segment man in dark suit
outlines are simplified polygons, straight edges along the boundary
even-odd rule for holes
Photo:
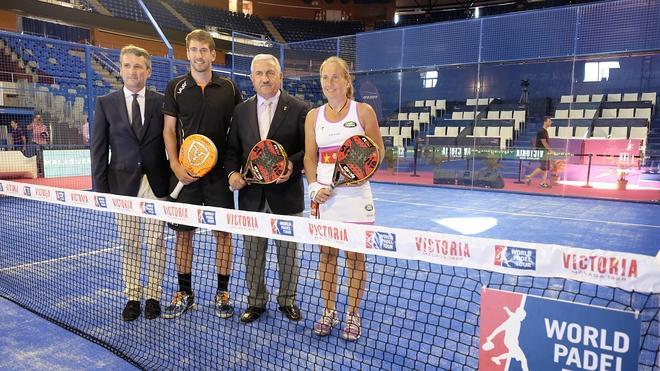
[[[239,190],[239,209],[249,211],[264,212],[276,214],[301,216],[304,209],[304,187],[301,172],[303,168],[304,146],[304,123],[309,107],[307,103],[289,95],[281,89],[283,77],[278,59],[271,55],[261,54],[254,57],[251,67],[251,80],[257,94],[236,107],[234,113],[225,160],[225,167],[228,174],[230,187],[235,190]],[[264,280],[268,239],[245,235],[244,240],[244,257],[249,294],[248,299],[248,307],[241,317],[241,322],[248,323],[255,321],[265,312],[268,299],[268,292]],[[271,139],[281,143],[289,157],[288,169],[275,184],[265,185],[248,185],[240,172],[241,166],[245,161],[250,150],[258,142],[264,139]],[[290,320],[298,321],[301,317],[300,310],[295,302],[296,290],[299,272],[296,243],[276,240],[280,285],[277,301],[280,309]]]
[[[147,51],[132,44],[123,48],[120,55],[120,71],[124,84],[123,89],[98,98],[96,102],[91,148],[92,169],[95,191],[99,192],[153,199],[166,199],[169,185],[170,172],[163,137],[163,95],[145,89],[146,82],[151,74],[151,57]],[[130,321],[138,318],[141,312],[141,295],[146,298],[144,316],[148,319],[159,318],[161,310],[159,302],[162,292],[161,284],[165,265],[165,250],[163,237],[164,223],[156,220],[121,214],[116,214],[116,221],[123,248],[123,258],[122,273],[128,301],[122,313],[123,320]],[[147,276],[148,282],[144,290],[140,282],[141,270],[141,245],[143,237],[148,246]],[[141,223],[144,230],[141,234]]]

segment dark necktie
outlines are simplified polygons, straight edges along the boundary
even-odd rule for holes
[[[131,123],[134,131],[136,135],[139,135],[142,128],[142,120],[139,102],[138,101],[138,94],[132,94],[133,98],[132,105],[132,118]]]

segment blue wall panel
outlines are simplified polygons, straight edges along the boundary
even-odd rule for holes
[[[470,64],[478,62],[478,52],[480,23],[477,19],[464,21],[439,23],[430,25],[407,28],[404,31],[404,54],[403,67],[410,67],[461,64]]]
[[[356,56],[355,71],[361,71],[395,69],[401,68],[401,51],[402,29],[365,33],[356,35]]]
[[[488,18],[483,19],[482,53],[481,61],[486,62],[544,58],[569,56],[573,54],[577,13],[576,8],[562,8],[536,12],[528,12]]]
[[[650,50],[660,50],[660,0],[627,0],[620,1],[591,4],[578,8],[580,13],[580,23],[578,31],[579,39],[577,50],[578,55],[615,52]]]

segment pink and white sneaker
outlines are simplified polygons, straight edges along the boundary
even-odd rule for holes
[[[357,314],[350,313],[346,315],[346,319],[344,327],[342,334],[342,338],[348,341],[354,341],[358,340],[361,335],[361,328],[360,319]]]
[[[332,310],[325,309],[323,314],[319,320],[314,326],[314,333],[319,336],[328,336],[331,332],[333,327],[335,327],[339,322],[336,311]]]

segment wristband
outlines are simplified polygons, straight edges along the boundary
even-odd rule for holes
[[[317,182],[314,182],[308,185],[308,193],[311,201],[314,201],[315,197],[317,193],[320,189],[325,188],[324,186]]]

